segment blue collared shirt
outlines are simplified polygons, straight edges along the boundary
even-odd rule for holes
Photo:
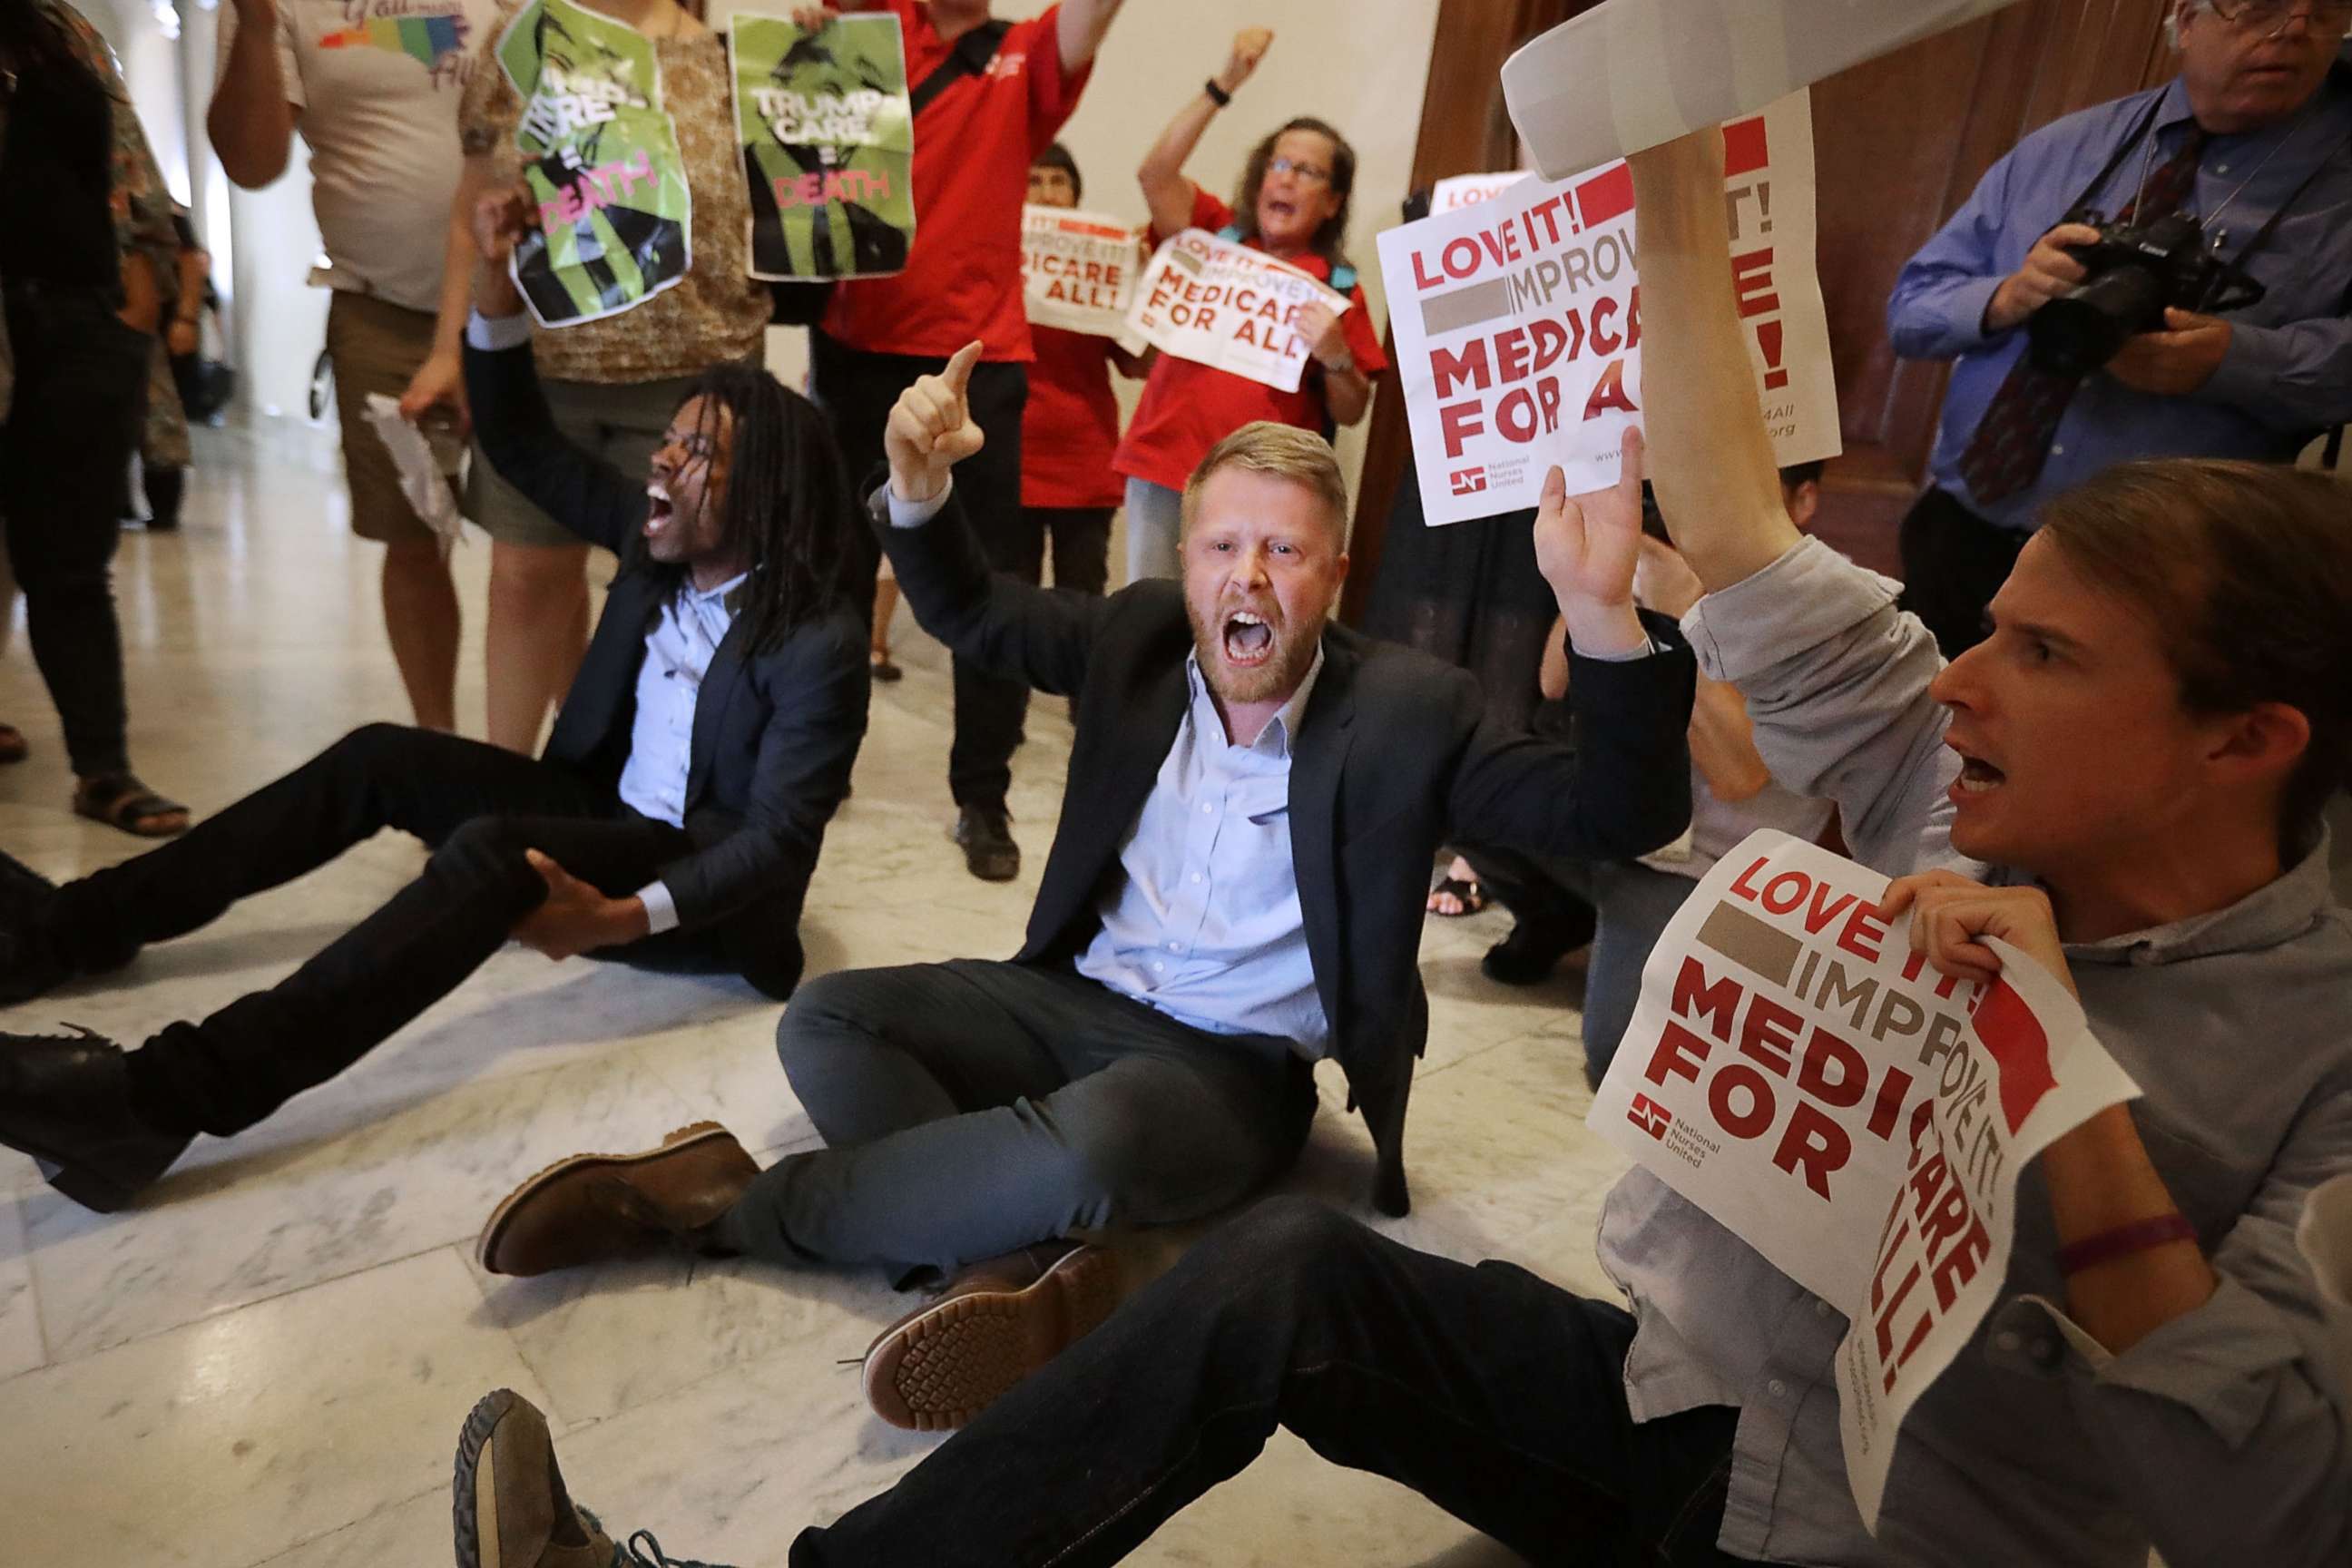
[[[1247,745],[1231,742],[1194,654],[1186,655],[1189,706],[1150,793],[1119,853],[1123,878],[1102,898],[1100,930],[1076,963],[1078,973],[1129,994],[1184,1023],[1216,1033],[1272,1036],[1289,1041],[1298,1054],[1312,1058],[1325,1055],[1329,1035],[1307,946],[1292,852],[1289,786],[1298,727],[1325,660],[1319,647],[1307,675],[1279,713]]]
[[[2234,258],[2315,170],[2322,170],[2246,268],[2269,290],[2261,303],[2226,315],[2234,329],[2227,355],[2203,388],[2179,398],[2138,392],[2101,373],[2087,378],[2070,402],[2038,482],[1995,503],[1976,500],[1958,472],[1960,458],[1994,395],[2028,342],[2023,326],[1988,338],[1981,323],[1991,296],[2042,235],[2066,218],[2077,199],[2157,106],[2152,155],[2143,136],[2089,201],[2111,217],[2133,198],[2146,165],[2161,166],[2189,132],[2193,115],[2181,80],[2079,112],[2035,132],[1990,169],[1967,203],[1904,268],[1890,299],[1889,325],[1895,351],[1906,358],[1955,360],[1930,469],[1933,482],[1990,521],[2024,531],[2043,501],[2119,460],[2184,456],[2286,460],[2315,430],[2352,421],[2352,321],[2343,313],[2352,265],[2352,79],[2340,65],[2305,110],[2283,125],[2249,134],[2211,137],[2185,208],[2221,236],[2221,255]]]

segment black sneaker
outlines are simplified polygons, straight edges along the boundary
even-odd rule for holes
[[[1480,963],[1484,974],[1498,983],[1517,986],[1533,985],[1549,977],[1565,955],[1589,944],[1596,932],[1597,919],[1590,908],[1580,908],[1572,913],[1517,921],[1507,937],[1487,951]]]
[[[951,837],[963,848],[969,872],[980,879],[997,882],[1012,880],[1020,873],[1020,850],[1009,831],[1009,813],[1003,805],[989,806],[967,805],[962,807]]]

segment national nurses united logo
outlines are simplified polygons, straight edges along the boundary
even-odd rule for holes
[[[1628,1121],[1654,1139],[1663,1140],[1675,1121],[1672,1112],[1644,1093],[1633,1096],[1628,1113]]]
[[[1483,466],[1454,470],[1449,476],[1454,495],[1462,496],[1481,492],[1487,489],[1486,472]]]

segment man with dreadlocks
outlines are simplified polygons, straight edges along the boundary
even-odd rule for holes
[[[371,724],[162,849],[58,887],[0,856],[0,1002],[25,1001],[66,980],[125,965],[142,945],[197,930],[242,898],[298,878],[386,826],[409,831],[434,847],[422,875],[276,987],[240,998],[201,1022],[175,1022],[130,1053],[105,1039],[0,1036],[0,1142],[37,1157],[52,1185],[86,1206],[110,1212],[158,1179],[199,1132],[229,1136],[349,1066],[464,980],[511,936],[556,959],[584,952],[650,967],[734,972],[779,1000],[793,992],[803,963],[796,926],[827,822],[845,795],[867,716],[866,628],[852,579],[855,503],[822,414],[763,372],[728,366],[699,377],[672,419],[647,479],[632,480],[559,437],[533,372],[527,319],[505,268],[529,208],[509,192],[484,199],[475,218],[483,250],[465,369],[479,439],[499,471],[546,512],[621,557],[603,617],[541,760],[421,728]]]

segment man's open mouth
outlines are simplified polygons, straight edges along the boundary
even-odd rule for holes
[[[657,481],[647,486],[648,510],[645,531],[651,533],[668,521],[674,511],[672,500],[665,485]]]
[[[1953,787],[1957,795],[1979,796],[1995,791],[2005,783],[2005,773],[2000,768],[1979,758],[1970,757],[1963,753],[1961,771]]]
[[[1261,664],[1271,656],[1274,645],[1273,630],[1263,618],[1251,612],[1240,611],[1229,616],[1223,623],[1222,641],[1224,657],[1229,663],[1242,668]]]

